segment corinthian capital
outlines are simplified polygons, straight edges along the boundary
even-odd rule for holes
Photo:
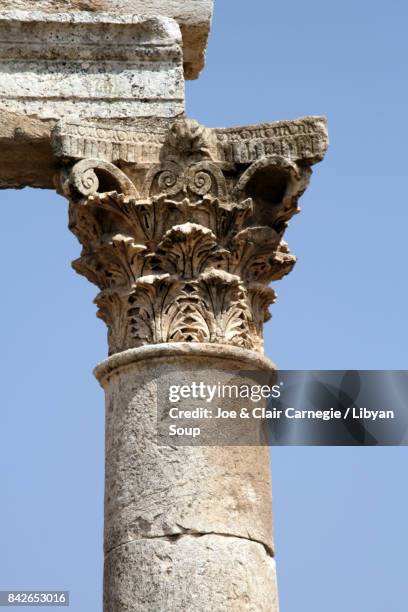
[[[308,185],[312,165],[322,159],[328,146],[325,120],[317,116],[297,120],[241,128],[208,129],[188,119],[155,121],[153,126],[148,119],[117,127],[87,124],[60,123],[54,133],[54,148],[61,161],[60,189],[70,200],[70,228],[83,246],[80,258],[73,263],[74,269],[99,287],[100,292],[96,299],[100,316],[108,325],[110,354],[147,344],[174,342],[201,342],[233,345],[259,351],[263,350],[263,324],[269,317],[269,305],[275,301],[275,291],[268,286],[290,272],[296,261],[283,238],[289,219],[299,211],[298,201]]]

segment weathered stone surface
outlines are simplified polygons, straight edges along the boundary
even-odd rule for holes
[[[174,372],[187,381],[194,372],[210,369],[215,381],[220,370],[236,371],[241,384],[251,384],[251,371],[274,371],[274,365],[262,356],[240,349],[185,343],[146,347],[115,355],[99,366],[96,373],[106,393],[105,574],[105,608],[107,612],[155,610],[205,611],[209,609],[219,612],[253,610],[277,611],[275,572],[273,553],[269,451],[267,447],[183,447],[157,446],[157,405],[160,389],[167,388]]]
[[[166,149],[171,142],[175,143],[175,149],[194,147],[213,160],[227,164],[249,164],[270,155],[278,155],[294,162],[313,164],[322,160],[326,152],[328,143],[326,118],[311,116],[289,121],[277,121],[272,123],[228,128],[206,128],[191,120],[183,123],[170,119],[157,119],[141,118],[135,121],[115,124],[102,121],[95,123],[80,121],[60,121],[53,133],[53,142],[56,155],[63,158],[79,159],[91,157],[115,163],[132,163],[157,164],[166,154]]]
[[[46,14],[36,11],[27,12],[14,11],[0,14],[1,33],[0,49],[0,187],[52,187],[56,165],[55,156],[51,148],[51,132],[59,119],[82,122],[92,117],[96,123],[101,119],[132,124],[139,115],[147,115],[159,121],[159,117],[176,117],[184,112],[184,82],[182,72],[181,38],[177,23],[168,17],[116,16],[96,13]]]
[[[8,13],[0,13],[0,26],[2,33],[0,44],[0,111],[7,111],[37,117],[44,120],[74,117],[117,119],[133,118],[139,116],[176,117],[184,112],[184,81],[182,67],[181,35],[177,23],[168,17],[155,17],[110,15],[86,12],[73,14],[65,13],[52,14],[35,11],[28,12],[15,11]]]
[[[268,307],[275,299],[275,291],[267,286],[290,272],[296,261],[283,238],[289,220],[299,211],[298,200],[307,187],[311,173],[311,165],[322,158],[328,144],[324,119],[308,117],[297,121],[225,130],[208,129],[191,120],[177,120],[168,127],[164,121],[151,133],[149,124],[140,123],[132,129],[63,124],[56,130],[55,149],[63,162],[60,190],[70,198],[70,227],[83,246],[81,257],[74,264],[75,269],[99,287],[101,292],[96,299],[100,316],[108,325],[110,354],[147,344],[186,341],[236,346],[263,351],[263,325],[270,317]],[[87,154],[88,158],[72,163]],[[106,160],[116,160],[117,166]]]
[[[0,188],[19,188],[27,186],[46,188],[54,188],[53,177],[58,170],[58,162],[53,150],[50,135],[56,121],[50,120],[44,121],[37,118],[10,112],[0,111]]]
[[[237,372],[238,385],[256,384],[249,371],[274,371],[274,366],[269,360],[248,351],[203,345],[182,343],[143,348],[119,354],[97,368],[97,374],[106,392],[106,445],[105,548],[106,553],[120,545],[138,538],[150,538],[170,535],[214,533],[245,538],[262,543],[271,555],[273,550],[269,453],[268,447],[191,447],[157,446],[158,403],[161,389],[169,388],[176,372],[181,379],[192,380],[197,372],[212,371],[215,378],[217,370]]]
[[[108,612],[212,612],[278,612],[275,562],[260,544],[248,540],[214,535],[188,535],[177,538],[141,539],[117,548],[108,555],[105,562],[105,580],[104,609]]]
[[[170,118],[141,118],[107,122],[101,119],[93,122],[78,119],[57,121],[53,119],[42,121],[36,117],[4,111],[0,113],[0,162],[0,187],[13,187],[32,186],[49,188],[53,186],[53,179],[59,160],[79,160],[90,157],[123,165],[139,163],[145,167],[158,164],[168,148],[169,132],[175,120]],[[209,156],[222,166],[232,167],[236,164],[242,164],[246,166],[267,156],[278,155],[296,163],[311,164],[318,162],[324,157],[328,145],[326,121],[323,117],[306,117],[291,121],[280,121],[252,126],[220,129],[204,129],[205,145]],[[32,156],[27,156],[27,149],[35,150],[39,163],[32,164]]]
[[[208,370],[217,382],[225,368],[235,371],[245,384],[251,384],[247,371],[273,367],[263,359],[263,323],[269,318],[268,307],[276,295],[268,285],[291,271],[295,261],[282,237],[290,219],[299,211],[298,201],[309,183],[312,165],[323,158],[328,144],[325,120],[320,117],[308,117],[294,121],[226,129],[208,129],[189,119],[141,119],[125,125],[61,122],[54,132],[54,151],[62,163],[58,189],[70,199],[70,228],[82,243],[82,254],[73,267],[101,289],[96,299],[100,317],[108,324],[110,358],[95,371],[106,393],[105,611],[142,610],[277,610],[274,576],[268,447],[211,447],[159,446],[157,439],[157,407],[160,401],[159,389],[167,388],[176,375],[182,380],[194,380],[192,372]],[[188,567],[192,570],[181,585],[179,577]]]
[[[96,301],[109,330],[110,357],[95,370],[106,395],[105,612],[161,612],[167,610],[185,612],[278,612],[272,531],[270,470],[267,447],[187,447],[158,445],[157,410],[161,390],[177,377],[209,370],[216,381],[227,368],[249,385],[258,370],[274,371],[274,366],[263,357],[263,326],[276,293],[267,285],[288,273],[296,262],[282,237],[289,221],[299,210],[298,201],[308,184],[312,165],[322,160],[328,144],[325,120],[319,116],[239,128],[209,129],[184,118],[183,64],[187,78],[194,78],[201,68],[211,15],[212,0],[40,0],[34,4],[26,0],[0,1],[0,24],[0,186],[56,186],[70,201],[70,227],[84,247],[73,267],[101,289]]]
[[[197,77],[204,64],[204,54],[211,23],[213,0],[37,0],[33,4],[33,0],[0,0],[0,11],[15,10],[19,9],[31,12],[34,8],[38,11],[57,13],[80,11],[111,13],[113,15],[128,15],[135,14],[153,16],[163,15],[176,19],[181,28],[183,39],[183,49],[185,73],[186,78],[193,79]]]

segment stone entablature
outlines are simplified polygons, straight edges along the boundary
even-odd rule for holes
[[[168,124],[164,121],[152,130],[146,122],[135,123],[127,130],[124,126],[110,127],[63,123],[55,130],[54,149],[63,166],[59,188],[70,200],[70,227],[84,247],[73,267],[102,290],[96,299],[100,317],[108,324],[110,354],[143,345],[171,342],[193,342],[225,344],[259,351],[263,351],[263,324],[270,317],[268,307],[275,299],[275,291],[267,286],[290,272],[296,260],[290,253],[283,236],[290,218],[299,211],[298,200],[308,185],[312,164],[322,159],[328,144],[325,120],[317,117],[244,128],[208,129],[191,120],[181,119]]]
[[[162,16],[174,18],[181,28],[183,40],[183,53],[184,73],[186,79],[196,79],[204,64],[205,51],[212,18],[213,0],[33,0],[0,0],[0,11],[26,11],[30,14],[35,10],[50,14],[70,13],[72,15],[89,12],[95,15],[108,14],[114,17],[123,16],[142,15],[152,17]]]
[[[55,159],[51,146],[51,133],[59,120],[103,122],[114,125],[121,122],[132,124],[135,118],[149,117],[153,133],[155,121],[183,116],[185,110],[184,78],[196,78],[204,63],[204,53],[212,15],[213,0],[35,0],[0,0],[0,188],[20,188],[24,186],[52,188],[55,169]]]
[[[44,120],[55,120],[68,117],[123,119],[141,116],[174,117],[184,112],[184,86],[182,40],[178,24],[172,18],[83,12],[53,14],[36,11],[14,11],[0,14],[0,111],[7,111]]]

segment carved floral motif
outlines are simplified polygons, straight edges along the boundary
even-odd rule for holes
[[[131,167],[125,171],[106,161],[85,159],[62,171],[61,189],[70,199],[70,227],[83,246],[80,258],[73,263],[74,268],[99,287],[101,292],[96,299],[100,316],[108,325],[110,354],[146,344],[172,342],[205,342],[226,344],[262,351],[263,323],[270,317],[268,307],[277,297],[268,284],[281,278],[293,268],[295,261],[282,237],[289,219],[298,212],[297,202],[307,185],[311,172],[307,163],[302,165],[278,156],[268,156],[251,164],[226,165],[211,158],[211,143],[214,133],[193,121],[181,120],[170,128],[166,142],[166,154],[158,164]]]

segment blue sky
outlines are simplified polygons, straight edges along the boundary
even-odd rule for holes
[[[294,118],[308,114],[325,114],[329,121],[331,145],[325,161],[316,167],[311,185],[301,202],[302,214],[294,218],[285,238],[299,260],[294,272],[276,286],[279,297],[266,332],[266,351],[271,358],[285,369],[407,369],[407,201],[405,183],[408,135],[405,114],[407,98],[406,70],[408,9],[403,1],[286,2],[217,0],[206,68],[199,81],[187,83],[187,114],[210,126],[228,126]],[[73,612],[97,612],[101,609],[103,474],[103,394],[90,371],[106,354],[106,332],[92,302],[97,290],[70,269],[70,262],[78,256],[79,246],[67,229],[67,204],[52,192],[27,190],[2,192],[2,287],[0,339],[3,353],[0,470],[2,492],[0,512],[0,589],[70,589]],[[405,612],[407,596],[406,566],[408,493],[405,482],[408,467],[407,448],[274,448],[272,453],[275,521],[281,612]]]

